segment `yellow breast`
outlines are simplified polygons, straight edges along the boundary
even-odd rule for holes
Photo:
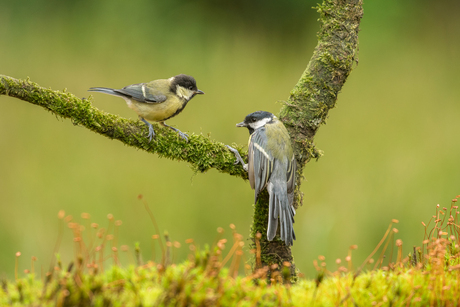
[[[160,103],[144,103],[133,101],[128,102],[128,106],[136,112],[140,116],[149,121],[159,122],[167,119],[171,117],[179,111],[185,103],[178,99],[175,99],[171,97],[164,102]]]

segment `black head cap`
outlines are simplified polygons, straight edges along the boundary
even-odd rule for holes
[[[247,127],[251,135],[254,132],[256,123],[264,119],[271,119],[266,123],[271,122],[271,121],[274,116],[272,113],[264,111],[256,111],[246,116],[244,121],[236,125],[238,127]]]
[[[273,116],[273,114],[269,112],[265,111],[257,111],[250,114],[245,117],[244,123],[249,124],[253,122],[256,122],[262,119],[267,118],[272,118]]]
[[[181,74],[174,77],[171,83],[170,88],[172,92],[176,92],[177,85],[188,89],[194,91],[198,91],[196,83],[196,80],[191,76],[183,74]]]

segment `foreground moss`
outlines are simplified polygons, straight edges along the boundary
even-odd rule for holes
[[[177,264],[171,264],[171,248],[180,248],[179,242],[172,243],[166,233],[164,245],[158,234],[151,237],[163,249],[160,262],[149,261],[144,265],[140,256],[140,247],[136,245],[134,254],[137,264],[126,267],[119,266],[119,250],[132,255],[127,246],[117,247],[112,240],[117,232],[114,228],[121,225],[121,221],[115,221],[112,215],[107,215],[110,222],[108,229],[99,228],[98,233],[92,232],[94,237],[83,235],[84,228],[61,210],[57,216],[73,231],[75,246],[75,259],[65,270],[57,253],[51,264],[51,270],[39,279],[26,269],[26,277],[19,278],[18,259],[22,253],[16,252],[15,281],[2,280],[0,290],[0,306],[460,306],[460,226],[457,197],[451,201],[450,209],[437,205],[436,212],[427,224],[422,222],[426,232],[421,246],[414,248],[410,255],[403,257],[403,242],[399,239],[395,240],[394,236],[398,231],[394,226],[398,221],[392,220],[382,240],[359,268],[353,269],[352,250],[357,249],[356,245],[350,246],[345,267],[340,259],[336,259],[336,272],[329,269],[323,255],[313,262],[318,274],[315,280],[298,278],[295,285],[290,284],[294,276],[290,275],[291,268],[288,262],[283,266],[259,266],[261,246],[251,251],[256,254],[256,265],[252,267],[244,262],[242,249],[245,244],[242,236],[235,231],[234,225],[230,225],[233,240],[217,239],[212,246],[199,251],[192,238],[185,241],[190,251],[187,260]],[[105,262],[110,259],[115,262],[112,267],[104,271]],[[245,264],[246,276],[238,276],[241,264]],[[388,248],[390,242],[396,244],[396,250]],[[81,217],[87,220],[91,217],[85,212]],[[34,257],[29,271],[34,273]],[[229,252],[224,251],[226,244],[231,246]],[[217,231],[220,235],[225,231],[219,227]],[[97,223],[92,223],[93,228],[98,229]],[[371,258],[380,251],[378,258]]]
[[[456,306],[460,300],[459,283],[459,269],[447,269],[443,274],[415,269],[400,268],[390,271],[380,270],[368,272],[355,277],[351,273],[337,274],[320,281],[302,279],[295,285],[284,285],[280,283],[269,284],[260,278],[256,283],[252,276],[232,278],[226,269],[215,271],[206,266],[187,261],[178,265],[173,265],[167,268],[151,263],[141,267],[122,268],[115,266],[102,274],[74,272],[56,272],[53,280],[45,286],[43,282],[30,275],[15,282],[4,282],[0,292],[0,306],[114,306],[236,306],[342,306],[407,306]]]

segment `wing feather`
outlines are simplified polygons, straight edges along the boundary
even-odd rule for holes
[[[121,89],[115,90],[114,91],[120,94],[128,97],[136,101],[146,103],[160,103],[164,102],[167,98],[163,93],[157,92],[151,87],[148,88],[146,83],[141,83],[137,84],[133,84],[125,87]]]
[[[273,159],[265,149],[267,145],[267,139],[265,135],[265,128],[260,128],[255,131],[250,138],[248,155],[249,153],[248,165],[249,175],[251,186],[255,191],[255,201],[257,201],[258,194],[265,188],[270,178],[273,168]],[[251,182],[251,177],[253,178]]]
[[[286,176],[287,184],[287,193],[290,194],[294,192],[295,186],[296,165],[296,163],[295,157],[293,154],[292,160],[288,162],[287,173],[287,178]]]
[[[295,180],[296,174],[297,165],[296,164],[295,156],[293,155],[291,160],[288,162],[287,169],[286,177],[287,183],[287,194],[289,202],[289,205],[291,205],[293,212],[293,214],[295,214],[295,210],[292,206],[294,199],[295,184],[296,184]]]
[[[255,189],[254,167],[254,159],[253,148],[249,142],[248,157],[248,176],[251,188],[254,189]]]

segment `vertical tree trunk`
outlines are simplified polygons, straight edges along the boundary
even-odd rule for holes
[[[306,69],[281,109],[279,118],[283,121],[291,136],[298,166],[295,205],[296,209],[302,202],[302,194],[300,188],[304,166],[312,158],[317,158],[321,157],[321,152],[315,148],[313,140],[318,128],[326,122],[329,110],[334,107],[339,93],[353,67],[353,63],[357,62],[359,25],[363,14],[362,0],[325,0],[316,8],[320,14],[321,27],[318,36],[318,43]],[[253,248],[256,249],[256,236],[258,232],[262,234],[259,241],[261,254],[260,261],[262,265],[271,267],[275,263],[280,269],[284,262],[289,262],[291,276],[295,278],[296,274],[291,251],[278,236],[270,243],[266,235],[268,219],[268,195],[266,191],[260,195],[257,203],[254,208],[254,220],[251,232],[251,238],[253,242]],[[293,244],[299,244],[302,240],[302,236],[297,235],[297,240]],[[257,265],[258,258],[254,263]]]
[[[277,236],[271,241],[267,241],[268,213],[268,208],[269,194],[265,189],[263,192],[259,194],[258,200],[254,207],[254,221],[251,230],[251,237],[253,241],[253,249],[257,251],[260,247],[260,259],[255,259],[255,269],[268,266],[272,270],[277,271],[284,267],[285,262],[289,262],[289,276],[296,277],[295,268],[291,252],[291,248],[285,245],[284,241],[281,240],[279,236],[279,228],[278,226]],[[276,269],[271,267],[276,263]],[[255,258],[258,257],[256,252]],[[260,236],[256,236],[259,232]],[[256,241],[257,241],[259,246],[257,246]],[[272,277],[269,272],[269,277]]]

